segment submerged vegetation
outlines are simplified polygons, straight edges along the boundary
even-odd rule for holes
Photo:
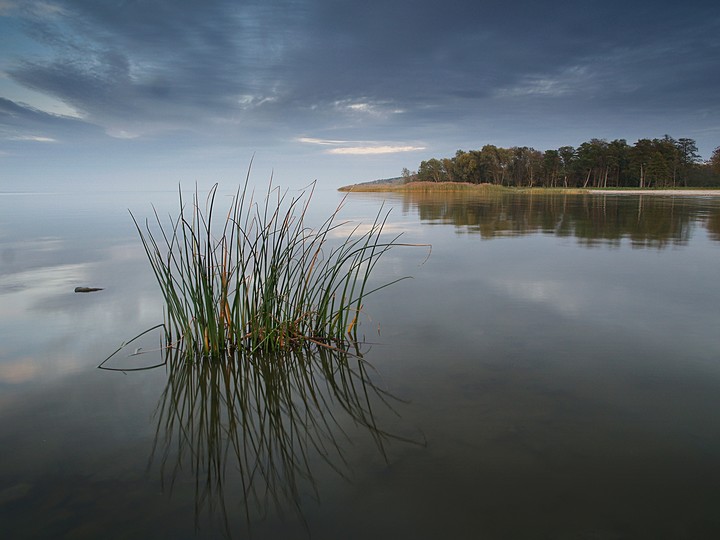
[[[358,320],[365,296],[401,279],[371,288],[368,278],[381,256],[397,243],[398,236],[383,242],[381,236],[387,215],[381,210],[368,230],[362,234],[357,225],[342,237],[343,223],[336,221],[341,205],[317,228],[306,226],[305,219],[312,193],[291,199],[277,188],[269,187],[263,201],[256,202],[245,181],[238,189],[219,228],[215,228],[217,185],[209,192],[203,211],[197,191],[188,210],[180,193],[180,214],[165,226],[155,211],[155,228],[146,220],[144,228],[133,218],[165,301],[165,323],[167,343],[191,353],[206,356],[240,353],[269,353],[292,349],[307,343],[320,347],[345,349],[357,339]],[[334,240],[338,234],[343,238],[339,243]]]

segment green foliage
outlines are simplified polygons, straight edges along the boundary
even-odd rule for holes
[[[365,296],[391,283],[369,290],[368,279],[381,256],[396,243],[398,236],[385,243],[380,238],[387,215],[380,212],[368,230],[361,235],[357,226],[338,244],[331,240],[343,223],[335,222],[340,206],[316,230],[308,227],[304,220],[312,196],[289,199],[278,189],[269,188],[263,202],[255,202],[246,181],[236,193],[219,228],[215,227],[217,185],[210,191],[203,212],[196,192],[188,210],[180,193],[180,214],[164,227],[155,210],[155,229],[146,220],[144,229],[133,218],[165,301],[165,325],[168,343],[201,356],[217,356],[236,353],[266,353],[292,349],[308,342],[326,347],[344,349],[357,338],[358,319]]]
[[[706,185],[710,186],[720,184],[720,165],[712,165],[720,160],[715,154],[708,164],[701,164],[695,140],[687,138],[674,139],[666,135],[658,139],[640,139],[631,147],[624,138],[611,141],[596,138],[582,143],[579,147],[565,146],[543,153],[528,147],[499,148],[493,145],[484,145],[481,150],[465,151],[459,149],[453,158],[431,159],[421,162],[416,181],[484,183],[521,187],[592,187],[597,188],[620,187],[650,187],[667,188]]]
[[[720,176],[720,147],[716,147],[709,161],[709,165],[712,172]]]

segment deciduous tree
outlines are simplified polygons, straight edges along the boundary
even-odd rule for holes
[[[720,147],[716,147],[709,161],[710,167],[712,171],[716,174],[720,175]]]

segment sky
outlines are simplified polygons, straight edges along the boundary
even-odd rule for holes
[[[720,2],[712,1],[617,1],[331,0],[0,0],[0,190],[173,188],[179,184],[238,184],[252,165],[251,176],[296,188],[317,180],[319,186],[330,187],[400,175],[403,168],[417,170],[420,161],[493,144],[500,146],[529,146],[542,151],[598,138],[628,140],[669,136],[694,138],[705,160],[720,143]]]

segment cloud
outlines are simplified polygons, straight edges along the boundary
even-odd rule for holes
[[[247,109],[259,107],[268,104],[275,102],[279,99],[275,96],[262,96],[244,95],[240,95],[237,99],[238,103],[242,109]]]
[[[528,75],[512,86],[508,87],[498,88],[494,94],[498,97],[519,97],[524,98],[536,96],[557,97],[564,97],[586,91],[592,80],[592,76],[589,74],[587,66],[571,66],[558,74],[534,75]]]
[[[339,155],[367,155],[388,154],[419,151],[426,149],[426,147],[406,144],[400,145],[366,141],[356,141],[325,139],[306,137],[296,139],[302,143],[334,147],[325,150],[325,153]]]
[[[307,137],[302,137],[297,139],[299,143],[300,142],[310,144],[324,145],[325,146],[330,145],[330,146],[346,144],[350,141],[336,140],[322,139]]]
[[[147,4],[127,3],[114,8],[104,3],[58,1],[53,3],[59,7],[52,18],[42,17],[28,10],[24,23],[28,36],[48,51],[41,55],[27,55],[12,62],[6,61],[4,70],[16,83],[34,91],[52,96],[76,110],[85,118],[112,133],[135,133],[210,128],[216,120],[245,114],[273,103],[282,89],[277,83],[275,64],[282,54],[285,33],[264,31],[275,24],[282,25],[283,14],[264,9],[254,2],[242,3],[219,1],[188,5],[179,10],[170,2],[154,2]]]
[[[356,99],[337,100],[332,103],[332,107],[338,111],[343,113],[368,116],[378,118],[384,118],[393,115],[405,113],[405,109],[393,106],[391,102],[374,102],[364,98]]]
[[[136,133],[117,128],[112,127],[106,130],[106,134],[111,137],[117,139],[127,139],[129,140],[138,138],[140,135]]]
[[[53,143],[58,141],[53,138],[49,137],[37,136],[14,136],[9,138],[9,140],[20,141],[40,142],[45,143]]]
[[[86,137],[96,137],[100,132],[98,127],[81,118],[50,113],[30,106],[0,97],[0,136],[6,133],[6,139],[42,142],[53,142],[69,136],[79,139]],[[43,133],[43,135],[34,135],[34,133]]]
[[[617,51],[653,50],[663,43],[672,50],[680,40],[695,51],[716,41],[717,17],[698,20],[699,11],[685,10],[670,2],[657,1],[652,10],[625,5],[620,18],[616,1],[576,8],[560,3],[550,7],[522,0],[514,4],[452,0],[443,5],[443,20],[452,21],[453,32],[438,31],[437,4],[428,0],[402,0],[382,5],[382,16],[370,5],[339,0],[332,2],[281,0],[249,0],[240,4],[227,0],[214,0],[177,9],[171,2],[127,3],[115,7],[103,2],[58,0],[30,3],[34,14],[54,6],[54,17],[31,17],[25,22],[34,38],[54,52],[40,60],[30,56],[7,70],[18,83],[61,99],[110,132],[142,133],[145,129],[209,128],[219,120],[232,119],[232,125],[277,126],[303,122],[343,122],[350,126],[395,125],[408,126],[443,116],[449,122],[493,112],[496,98],[512,97],[528,101],[581,96],[586,74],[602,71],[600,83],[627,80],[651,81],[642,66],[613,61]],[[667,62],[647,68],[665,74],[671,65],[682,65],[693,73],[707,72],[706,60],[699,62]],[[622,92],[617,83],[598,87],[609,102]],[[643,90],[654,93],[652,84],[643,84]],[[691,23],[698,36],[687,33]]]
[[[393,146],[386,145],[382,146],[370,146],[352,147],[334,148],[326,151],[330,154],[351,155],[362,155],[385,154],[409,152],[424,150],[426,147],[412,146]]]

